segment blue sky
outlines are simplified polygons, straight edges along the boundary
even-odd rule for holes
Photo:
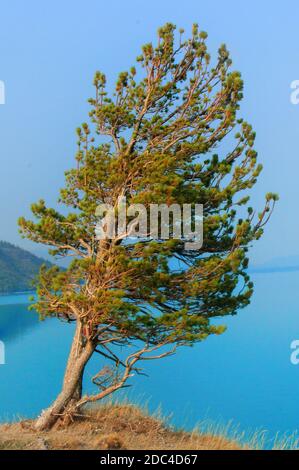
[[[6,104],[0,106],[0,203],[1,223],[0,238],[29,247],[19,238],[16,221],[19,215],[29,215],[29,204],[42,197],[50,204],[55,204],[58,192],[63,183],[63,171],[73,165],[76,146],[75,128],[87,118],[88,106],[86,101],[93,93],[91,84],[95,70],[100,69],[113,81],[119,71],[126,70],[132,65],[141,45],[155,39],[157,28],[169,20],[189,32],[193,22],[199,22],[200,28],[209,32],[209,46],[213,55],[221,43],[226,43],[232,55],[234,68],[241,71],[245,82],[245,96],[241,112],[242,116],[252,123],[257,133],[257,148],[264,170],[258,185],[254,190],[253,202],[262,204],[265,191],[279,192],[281,199],[263,239],[252,251],[254,263],[262,263],[276,257],[299,255],[298,240],[299,223],[297,205],[299,169],[299,107],[290,103],[290,83],[299,78],[299,36],[298,32],[299,2],[288,0],[284,2],[252,1],[246,5],[234,0],[207,2],[191,0],[169,0],[145,2],[134,0],[122,1],[70,0],[45,2],[13,0],[0,3],[0,79],[6,84]]]

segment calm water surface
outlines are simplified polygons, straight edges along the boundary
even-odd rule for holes
[[[164,414],[172,414],[172,421],[175,425],[192,427],[205,418],[219,422],[232,420],[240,425],[240,429],[267,429],[273,435],[277,432],[291,432],[299,428],[299,367],[290,363],[290,343],[295,339],[299,339],[299,272],[288,273],[254,274],[255,292],[251,305],[234,317],[225,320],[229,330],[221,337],[213,337],[192,348],[181,349],[177,355],[163,360],[145,364],[150,378],[138,377],[129,393],[130,399],[143,403],[147,401],[151,410],[155,410],[161,405]],[[36,314],[27,310],[27,297],[23,295],[0,297],[0,338],[6,345],[6,364],[0,366],[0,417],[2,421],[19,417],[34,417],[42,409],[49,405],[59,390],[74,326],[59,323],[56,319],[39,322]],[[89,388],[89,379],[96,370],[96,358],[88,367],[85,386]]]

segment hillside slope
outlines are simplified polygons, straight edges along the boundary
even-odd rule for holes
[[[44,260],[34,255],[29,252],[7,242],[0,241],[0,294],[7,293],[28,291],[31,289],[30,282],[38,272],[41,265],[45,263],[50,264]]]
[[[47,432],[37,432],[32,429],[32,421],[28,420],[13,424],[6,424],[0,425],[0,450],[115,450],[177,450],[235,450],[242,449],[242,445],[235,441],[220,435],[204,434],[199,431],[187,432],[180,430],[175,430],[170,427],[159,417],[150,416],[146,411],[131,405],[107,404],[86,412],[81,417],[76,419],[67,426],[57,427]]]

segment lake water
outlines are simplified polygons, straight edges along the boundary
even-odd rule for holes
[[[299,339],[299,272],[254,274],[255,290],[251,305],[235,316],[225,320],[229,330],[220,337],[212,337],[192,348],[181,349],[176,356],[145,364],[149,377],[137,377],[129,393],[129,398],[143,404],[147,401],[151,412],[161,406],[163,414],[172,414],[172,422],[178,426],[193,427],[205,417],[217,422],[227,422],[231,420],[239,424],[241,429],[267,429],[272,436],[277,432],[292,432],[299,429],[299,366],[292,365],[290,359],[290,343],[295,339]],[[64,325],[55,319],[39,322],[36,314],[27,310],[25,295],[0,297],[0,338],[6,345],[6,365],[0,365],[0,419],[4,421],[22,417],[33,417],[50,404],[59,390],[74,326]],[[86,375],[86,385],[97,367],[94,359],[89,366]]]

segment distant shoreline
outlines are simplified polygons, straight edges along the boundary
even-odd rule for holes
[[[261,267],[253,267],[248,269],[248,273],[251,274],[267,274],[278,273],[291,272],[295,272],[299,271],[299,266],[273,267],[265,267],[259,266]]]
[[[295,272],[299,272],[299,266],[288,266],[282,267],[284,266],[268,267],[257,266],[253,266],[247,270],[248,274],[269,274],[280,273]],[[31,290],[27,291],[20,291],[4,292],[0,292],[0,298],[2,297],[27,295],[31,295],[36,294],[36,290]]]
[[[17,295],[31,295],[36,293],[36,291],[15,291],[17,292],[12,292],[0,293],[0,297],[10,296]]]

